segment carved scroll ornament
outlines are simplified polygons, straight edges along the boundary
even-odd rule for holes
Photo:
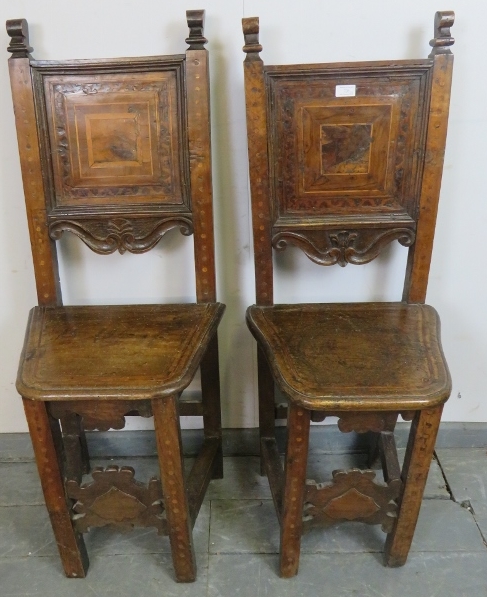
[[[203,50],[205,44],[209,42],[204,36],[204,32],[205,10],[187,10],[186,13],[187,22],[189,29],[189,37],[185,40],[189,47],[190,50]]]
[[[120,218],[109,220],[61,220],[52,222],[49,227],[50,237],[54,240],[59,240],[65,231],[71,232],[77,236],[93,251],[100,254],[111,254],[117,250],[122,254],[128,251],[132,253],[142,253],[151,250],[169,230],[178,227],[183,235],[188,236],[193,233],[193,225],[190,218],[182,216],[170,216],[172,217],[145,219],[124,219]]]
[[[33,49],[29,44],[29,37],[28,24],[25,19],[14,19],[6,21],[6,25],[7,33],[11,39],[7,51],[11,53],[13,59],[18,58],[28,58]]]
[[[81,485],[74,480],[67,481],[66,488],[68,497],[76,501],[73,507],[73,521],[78,531],[83,533],[92,527],[114,526],[123,530],[129,530],[136,526],[148,527],[155,526],[160,534],[167,534],[167,524],[165,519],[162,492],[160,481],[156,477],[151,478],[147,486],[134,479],[134,468],[128,467],[111,466],[104,469],[98,466],[92,473],[93,482]]]
[[[297,246],[315,263],[327,266],[337,264],[344,268],[348,263],[358,265],[368,263],[377,257],[383,248],[394,240],[398,240],[401,245],[408,247],[412,245],[415,239],[415,232],[408,228],[394,228],[385,230],[321,231],[287,231],[277,232],[272,239],[273,247],[277,250],[283,250],[290,244]]]
[[[242,24],[245,43],[243,50],[247,55],[245,60],[260,60],[259,54],[262,50],[262,46],[259,42],[259,17],[248,17],[242,19]]]
[[[435,14],[434,29],[434,38],[430,41],[430,45],[433,49],[431,53],[430,57],[439,54],[451,54],[450,46],[454,45],[454,39],[451,35],[450,28],[454,25],[455,13],[452,11],[439,11]]]
[[[402,483],[400,479],[393,479],[387,484],[379,484],[374,481],[376,474],[371,470],[353,469],[349,471],[337,470],[332,472],[333,482],[318,484],[313,481],[307,481],[305,492],[305,503],[303,515],[304,528],[315,526],[330,526],[339,522],[350,521],[357,521],[369,524],[381,524],[383,531],[387,533],[391,531],[397,512],[397,505],[395,501],[399,496]]]

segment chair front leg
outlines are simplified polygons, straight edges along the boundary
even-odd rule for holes
[[[413,538],[434,449],[443,407],[442,405],[435,408],[416,411],[411,427],[401,476],[403,485],[399,503],[398,515],[393,530],[387,536],[385,548],[385,565],[392,567],[398,567],[405,564]]]
[[[184,474],[180,425],[177,396],[152,400],[152,408],[153,412],[162,488],[175,574],[177,582],[193,582],[196,578],[196,565],[192,535],[192,528]]]
[[[285,462],[284,479],[284,492],[281,521],[280,558],[280,575],[285,578],[295,576],[298,572],[302,531],[304,498],[309,440],[310,418],[310,411],[309,411],[290,403],[288,413],[288,433]]]
[[[67,577],[85,577],[89,566],[89,562],[83,538],[81,534],[76,531],[71,520],[69,503],[66,497],[61,464],[62,455],[61,434],[58,421],[49,416],[45,402],[23,399],[23,403],[46,504],[65,573]]]

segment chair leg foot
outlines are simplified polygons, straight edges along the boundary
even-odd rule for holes
[[[76,578],[85,578],[89,566],[89,562],[84,542],[82,535],[75,530],[71,519],[69,503],[66,497],[61,466],[62,443],[61,434],[58,421],[50,417],[46,407],[46,403],[24,399],[23,402],[40,478],[46,504],[65,573],[67,577]]]
[[[168,398],[152,400],[152,404],[163,495],[176,579],[179,582],[192,582],[196,580],[196,565],[192,535],[192,527],[187,494],[184,477],[181,435],[177,400],[174,395]]]
[[[281,522],[280,557],[280,575],[285,579],[296,575],[298,571],[302,530],[302,522],[309,438],[310,416],[310,411],[301,408],[290,403],[288,414],[288,435],[286,451],[284,478],[284,491]]]
[[[411,427],[402,473],[403,486],[399,502],[398,515],[393,530],[387,536],[385,548],[385,565],[391,567],[399,567],[405,564],[407,559],[418,517],[429,470],[432,458],[443,406],[416,412]]]

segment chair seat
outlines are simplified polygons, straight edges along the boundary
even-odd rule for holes
[[[17,380],[17,389],[23,397],[36,400],[116,399],[148,399],[170,395],[182,391],[191,381],[222,316],[225,307],[220,303],[201,304],[105,306],[34,307],[30,314]]]
[[[440,343],[440,323],[437,311],[426,305],[395,303],[356,303],[352,304],[304,304],[264,306],[251,306],[247,312],[247,321],[251,331],[263,349],[282,392],[291,400],[305,408],[315,410],[416,410],[439,405],[447,399],[451,390],[451,380]]]

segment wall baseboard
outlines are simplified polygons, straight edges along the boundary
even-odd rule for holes
[[[90,451],[92,458],[115,458],[156,456],[156,448],[153,431],[133,431],[92,432],[87,434]],[[366,452],[368,444],[366,434],[341,433],[334,424],[324,426],[313,426],[311,430],[310,453],[314,454],[335,453],[353,453]],[[437,448],[485,448],[487,444],[487,423],[452,423],[446,422],[441,425],[436,445]],[[258,429],[224,429],[223,451],[226,456],[235,456],[258,455]],[[28,433],[0,434],[0,462],[20,462],[33,460],[33,453]],[[202,430],[183,430],[184,453],[189,456],[196,454],[202,441]],[[396,428],[396,441],[398,449],[406,446],[409,424],[400,422]],[[277,430],[278,443],[283,452],[285,443],[285,428],[280,426]]]

